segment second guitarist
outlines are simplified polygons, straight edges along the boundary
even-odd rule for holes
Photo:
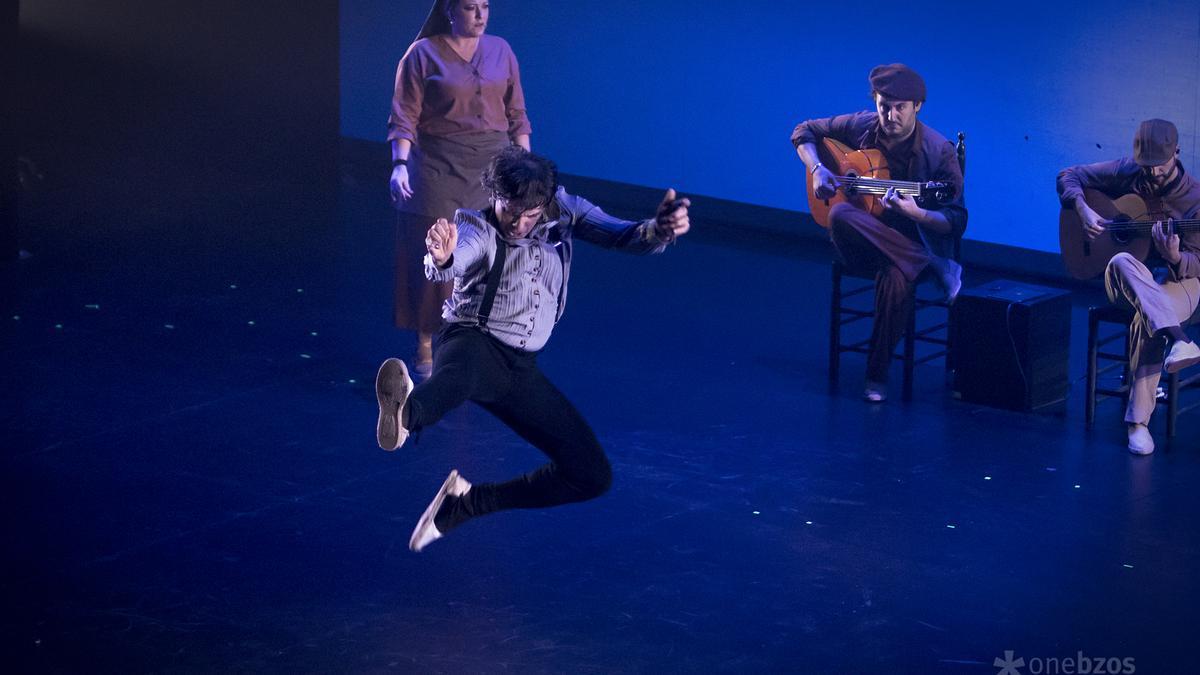
[[[879,149],[894,180],[946,182],[952,187],[954,198],[937,205],[922,205],[909,196],[890,191],[883,198],[884,213],[879,218],[849,203],[835,204],[829,214],[830,237],[842,260],[853,270],[876,275],[875,316],[869,350],[864,398],[875,403],[885,400],[890,357],[902,335],[911,310],[910,291],[920,275],[928,268],[945,290],[947,299],[953,300],[961,286],[961,268],[952,258],[955,240],[962,236],[968,218],[962,195],[963,176],[953,144],[916,118],[926,99],[925,81],[914,71],[901,63],[876,66],[868,76],[875,110],[804,121],[796,127],[790,138],[813,178],[813,191],[819,199],[828,199],[838,187],[833,173],[821,164],[816,145],[822,138],[832,138],[854,149]]]
[[[1135,454],[1150,454],[1155,446],[1147,426],[1156,403],[1156,393],[1162,370],[1173,372],[1200,362],[1200,350],[1180,327],[1200,319],[1200,232],[1174,233],[1167,222],[1158,222],[1151,231],[1154,251],[1147,263],[1126,252],[1117,253],[1108,264],[1104,278],[1109,301],[1135,311],[1130,330],[1130,370],[1134,373],[1125,419],[1128,425],[1128,449]],[[1085,202],[1084,189],[1095,189],[1114,199],[1135,193],[1165,219],[1192,219],[1200,217],[1200,181],[1187,174],[1178,159],[1178,131],[1172,122],[1152,118],[1141,123],[1135,135],[1132,157],[1064,169],[1057,177],[1057,189],[1064,208],[1075,210],[1088,241],[1106,235],[1106,221]],[[1159,284],[1150,268],[1165,264],[1167,274]]]

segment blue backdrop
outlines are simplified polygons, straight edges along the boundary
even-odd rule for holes
[[[930,96],[920,118],[949,137],[961,129],[968,134],[968,238],[1056,252],[1058,206],[1052,180],[1060,167],[1129,154],[1136,122],[1149,117],[1166,117],[1180,126],[1182,159],[1189,169],[1197,168],[1197,132],[1200,121],[1200,4],[1194,0],[1098,1],[1083,5],[1024,0],[978,8],[933,1],[839,3],[712,2],[673,0],[574,3],[557,0],[493,0],[489,31],[510,41],[521,63],[536,150],[556,160],[565,172],[651,186],[675,186],[686,192],[805,211],[802,167],[787,138],[797,121],[869,107],[866,73],[877,63],[900,61],[915,67],[926,79]],[[342,135],[382,141],[396,64],[429,9],[425,0],[341,0]]]

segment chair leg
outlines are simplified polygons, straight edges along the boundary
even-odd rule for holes
[[[944,369],[945,378],[948,380],[954,369],[954,351],[953,346],[956,338],[955,334],[956,330],[955,313],[951,307],[946,307],[947,314],[945,334],[947,339],[947,343],[945,347],[944,364]]]
[[[1085,424],[1089,427],[1093,426],[1095,415],[1097,379],[1097,363],[1099,319],[1094,312],[1089,311],[1088,322],[1087,355],[1086,387],[1085,396]]]
[[[1122,391],[1122,404],[1124,409],[1128,409],[1129,402],[1133,381],[1133,373],[1130,367],[1131,354],[1131,343],[1128,330],[1127,329],[1124,344],[1125,362],[1123,370]]]
[[[915,355],[916,312],[915,299],[915,285],[910,294],[909,303],[910,309],[907,319],[904,341],[902,395],[904,401],[909,401],[912,397]]]
[[[1175,435],[1176,418],[1178,411],[1179,376],[1177,372],[1168,376],[1167,410],[1167,437],[1172,439]]]
[[[836,262],[832,267],[832,284],[830,308],[829,361],[828,370],[830,387],[835,388],[839,378],[841,346],[841,295],[842,277],[841,270]]]

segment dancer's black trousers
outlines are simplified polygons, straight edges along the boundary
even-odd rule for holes
[[[537,367],[536,354],[510,348],[475,327],[448,323],[435,337],[432,375],[413,390],[408,403],[407,427],[413,432],[430,425],[467,400],[476,402],[550,458],[550,462],[529,473],[506,482],[474,485],[461,505],[462,517],[452,522],[505,509],[549,507],[598,497],[610,488],[612,477],[611,466],[593,432],[580,413]]]

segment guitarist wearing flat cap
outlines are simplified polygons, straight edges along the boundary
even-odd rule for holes
[[[1128,425],[1128,448],[1133,454],[1146,455],[1154,451],[1154,442],[1147,426],[1155,407],[1156,393],[1163,368],[1171,374],[1200,362],[1200,349],[1181,327],[1200,319],[1200,181],[1186,173],[1178,158],[1178,132],[1173,122],[1154,118],[1141,123],[1135,135],[1132,157],[1063,169],[1057,176],[1057,190],[1064,209],[1060,225],[1060,243],[1068,271],[1082,279],[1103,271],[1109,301],[1134,312],[1130,332],[1130,370],[1133,374],[1125,420]],[[1161,283],[1156,278],[1152,268],[1165,268]]]
[[[868,76],[874,110],[808,120],[797,125],[790,138],[808,171],[811,188],[809,199],[814,218],[829,230],[838,255],[852,271],[876,276],[875,315],[870,341],[864,398],[872,403],[886,400],[886,385],[891,357],[913,309],[909,301],[911,289],[924,272],[932,275],[952,302],[961,287],[961,267],[951,258],[956,240],[964,232],[968,218],[962,195],[963,178],[955,147],[946,138],[917,119],[927,95],[923,78],[905,64],[888,64],[875,67]],[[855,166],[849,171],[843,160]]]

